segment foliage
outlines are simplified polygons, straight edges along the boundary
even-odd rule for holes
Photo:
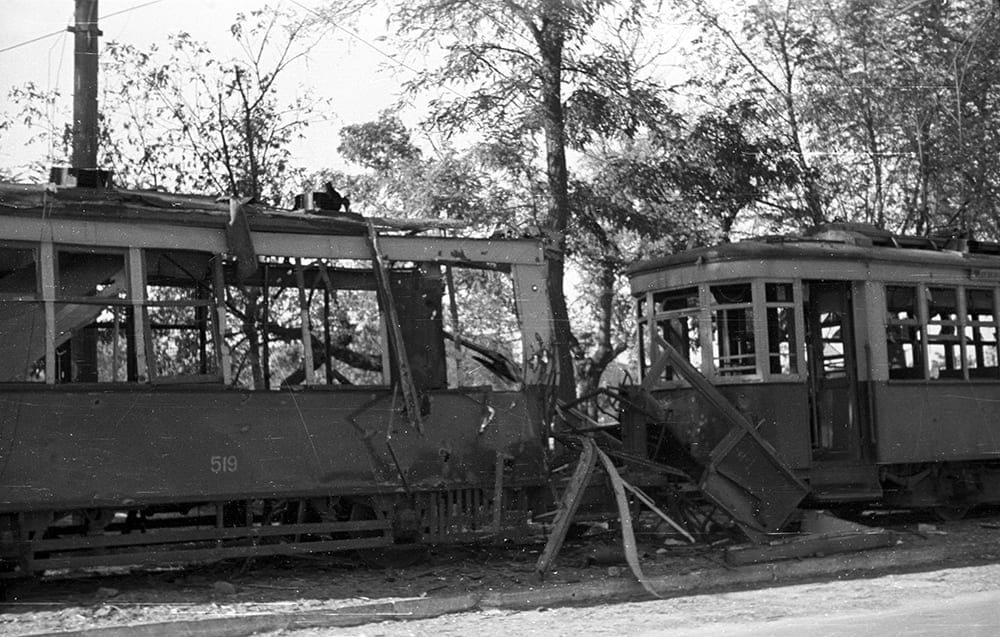
[[[673,3],[683,15],[697,15],[701,26],[695,54],[716,64],[698,67],[699,75],[688,84],[692,99],[715,104],[749,94],[763,107],[762,125],[788,146],[788,158],[797,164],[788,213],[779,215],[792,225],[835,219],[866,222],[897,231],[924,234],[944,228],[996,237],[998,173],[994,159],[1000,147],[997,86],[1000,74],[995,61],[1000,49],[1000,7],[994,2],[927,0],[838,0],[831,2],[758,0],[736,4],[691,0],[677,0]]]
[[[571,352],[574,344],[563,287],[565,259],[574,248],[568,241],[575,228],[588,226],[572,206],[570,149],[584,152],[613,138],[633,138],[660,125],[667,110],[662,89],[644,73],[643,54],[647,52],[643,26],[654,19],[641,2],[613,2],[605,0],[523,2],[450,0],[446,2],[396,3],[394,16],[399,32],[418,50],[441,46],[445,52],[442,64],[418,75],[408,86],[412,94],[433,93],[427,125],[446,135],[473,132],[482,139],[478,145],[481,159],[509,182],[508,224],[538,228],[550,244],[549,294],[556,330],[554,344],[560,395],[568,399],[574,392]],[[615,284],[615,275],[600,276],[599,344],[591,348],[598,366],[605,365],[615,348],[609,342],[607,300],[614,295],[606,287]]]
[[[50,166],[56,163],[66,163],[71,153],[72,133],[68,116],[58,108],[62,95],[58,89],[44,89],[32,81],[20,86],[12,86],[8,91],[7,97],[9,104],[14,107],[14,112],[5,111],[0,119],[0,133],[4,133],[15,127],[22,127],[28,131],[25,143],[26,148],[42,147],[46,149],[45,157],[37,157],[22,165],[8,170],[5,178],[11,181],[38,180],[47,179]]]
[[[176,191],[242,195],[275,205],[287,198],[294,171],[290,163],[290,143],[301,136],[309,121],[316,116],[318,104],[305,90],[286,100],[278,92],[281,73],[310,50],[315,43],[315,30],[292,15],[269,9],[239,14],[230,31],[244,55],[238,59],[219,61],[207,47],[184,32],[170,36],[168,47],[162,51],[154,45],[148,52],[117,42],[107,42],[104,51],[104,137],[101,141],[105,165],[113,168],[120,181],[139,187],[163,188]]]
[[[426,157],[412,142],[410,132],[392,111],[384,111],[378,120],[344,127],[340,132],[341,143],[338,149],[342,155],[366,170],[356,174],[321,174],[312,179],[317,184],[327,179],[350,193],[351,199],[365,210],[391,217],[462,220],[468,222],[468,231],[486,234],[508,234],[516,229],[503,226],[513,194],[482,161],[483,150],[475,147],[462,153],[447,147],[438,150],[434,157]],[[449,275],[453,279],[456,310],[454,316],[450,309],[450,300],[446,295],[445,327],[460,338],[503,354],[512,360],[520,360],[520,330],[508,301],[513,295],[509,279],[502,273],[456,268]],[[448,353],[458,357],[462,384],[495,384],[498,379],[473,363],[474,357],[458,355],[454,347]],[[446,276],[447,294],[452,293]]]

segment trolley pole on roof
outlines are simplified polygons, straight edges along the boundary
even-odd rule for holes
[[[98,37],[102,34],[98,27],[98,0],[75,0],[75,24],[67,29],[75,35],[73,138],[72,166],[77,169],[97,169],[98,125],[97,95],[98,91]]]

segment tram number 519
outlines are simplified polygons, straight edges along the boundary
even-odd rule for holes
[[[216,474],[223,473],[235,473],[238,469],[238,458],[234,455],[224,456],[220,455],[216,455],[210,457],[210,467],[212,472]]]

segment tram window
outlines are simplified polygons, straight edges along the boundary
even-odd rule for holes
[[[751,288],[750,283],[742,283],[710,287],[713,305],[748,304],[752,303]]]
[[[889,368],[889,378],[894,379],[911,379],[923,377],[922,351],[922,327],[917,306],[918,298],[916,286],[896,286],[888,285],[886,289],[887,319],[886,333]]]
[[[997,378],[1000,374],[1000,359],[998,355],[997,332],[993,289],[973,289],[966,289],[966,299],[965,352],[970,378]]]
[[[846,362],[846,350],[847,344],[844,338],[844,315],[838,311],[820,312],[819,319],[820,334],[822,345],[822,370],[825,378],[834,378],[843,377],[847,375]]]
[[[44,305],[40,302],[37,290],[36,250],[30,248],[11,246],[0,246],[0,382],[39,382],[44,380],[45,331],[44,324]]]
[[[767,322],[769,371],[773,374],[797,374],[794,310],[792,290],[792,285],[787,283],[767,283],[765,287]]]
[[[654,295],[654,304],[658,313],[697,308],[699,299],[697,287],[690,287],[681,289],[658,293]]]
[[[214,322],[211,256],[207,254],[190,252],[146,251],[147,283],[145,301],[151,351],[149,359],[154,378],[173,378],[203,376],[216,379],[219,375]]]
[[[700,369],[702,364],[702,350],[700,340],[698,313],[699,295],[697,286],[661,292],[654,295],[654,303],[657,313],[657,326],[663,339],[678,351],[693,366]],[[664,372],[663,380],[675,380],[676,374],[669,365]]]
[[[9,300],[16,298],[22,298],[26,295],[33,297],[37,291],[35,250],[28,248],[8,247],[0,246],[0,299]]]
[[[765,285],[765,295],[767,303],[793,303],[792,286],[790,283],[769,283]]]
[[[751,375],[757,373],[755,346],[751,287],[749,283],[709,286],[713,308],[711,312],[713,360],[717,373],[722,376]]]
[[[946,379],[963,378],[961,350],[961,341],[958,317],[958,292],[957,288],[929,287],[927,292],[928,322],[927,326],[929,377],[933,379],[939,378]]]
[[[657,322],[665,340],[688,360],[695,368],[700,369],[702,362],[702,353],[699,336],[697,316],[690,315],[686,316],[678,316]],[[668,367],[665,371],[665,380],[672,380],[675,376],[672,368]]]
[[[135,379],[136,373],[132,342],[132,326],[133,312],[127,294],[127,277],[124,254],[66,250],[58,252],[56,262],[56,305],[55,309],[56,361],[55,378],[57,382],[121,382]]]

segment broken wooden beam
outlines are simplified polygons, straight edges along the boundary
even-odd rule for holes
[[[745,565],[792,559],[820,556],[836,553],[853,552],[890,546],[896,543],[897,535],[887,531],[879,530],[874,532],[822,534],[799,537],[774,544],[761,546],[753,546],[731,547],[726,551],[725,558],[726,563],[732,565]]]

